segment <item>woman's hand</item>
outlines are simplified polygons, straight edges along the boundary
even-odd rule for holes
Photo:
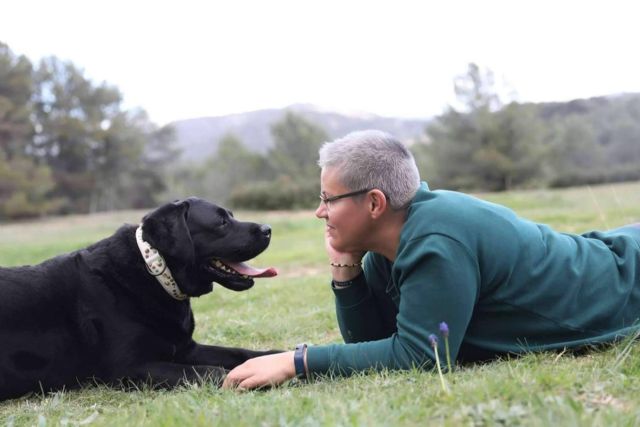
[[[282,384],[284,382],[295,377],[294,351],[287,352],[257,357],[249,360],[230,371],[223,383],[222,388],[228,389],[232,388],[245,389],[251,389]]]
[[[332,275],[334,280],[343,282],[351,280],[360,274],[362,267],[358,266],[361,262],[365,252],[350,253],[348,252],[341,252],[335,249],[331,244],[331,238],[328,230],[325,234],[325,247],[331,264],[350,265],[356,265],[352,267],[331,267]]]

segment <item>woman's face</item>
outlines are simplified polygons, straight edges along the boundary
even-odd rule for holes
[[[340,252],[361,252],[367,250],[366,243],[369,232],[369,218],[365,193],[351,197],[347,197],[327,202],[321,201],[315,213],[319,219],[324,219],[326,223],[326,231],[329,242],[333,248]],[[321,169],[321,197],[330,198],[362,189],[348,189],[339,182],[336,171],[330,167]]]

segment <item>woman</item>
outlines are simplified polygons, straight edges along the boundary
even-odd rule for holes
[[[484,360],[505,354],[579,347],[614,341],[637,331],[640,311],[640,228],[637,224],[605,232],[592,232],[580,235],[560,233],[516,216],[510,209],[453,191],[430,191],[427,184],[421,181],[411,152],[391,136],[378,131],[356,132],[322,146],[320,153],[322,200],[315,215],[326,222],[326,247],[329,257],[339,325],[346,344],[300,346],[294,351],[251,359],[228,374],[223,387],[251,388],[279,384],[291,378],[327,373],[344,374],[371,369],[406,369],[432,366],[435,356],[428,338],[444,322],[448,323],[451,359],[462,361]]]

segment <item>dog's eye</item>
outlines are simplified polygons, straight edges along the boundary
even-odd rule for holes
[[[221,226],[223,226],[223,227],[227,225],[228,225],[229,222],[227,218],[223,217],[221,221]]]

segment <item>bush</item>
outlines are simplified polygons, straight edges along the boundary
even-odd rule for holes
[[[279,210],[308,209],[315,208],[319,202],[320,187],[319,180],[312,182],[296,182],[293,178],[286,176],[271,182],[259,182],[243,186],[233,191],[230,197],[229,202],[232,207],[241,209],[258,210]]]
[[[548,185],[552,188],[558,188],[576,186],[610,183],[632,181],[640,180],[640,165],[633,164],[631,165],[619,166],[608,169],[588,170],[580,170],[564,172],[559,176],[552,180]]]

